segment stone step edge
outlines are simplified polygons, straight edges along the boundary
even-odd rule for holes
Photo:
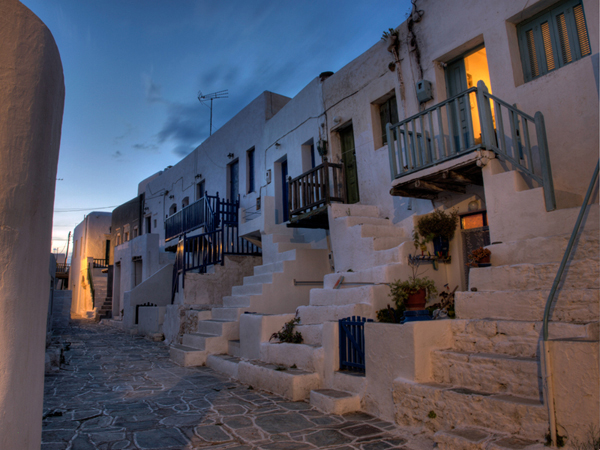
[[[438,444],[447,444],[443,447],[455,449],[474,449],[497,450],[512,450],[516,449],[525,450],[540,450],[548,448],[541,442],[536,442],[516,437],[509,434],[503,434],[483,428],[477,427],[463,427],[450,430],[439,430],[433,436],[433,440]]]
[[[345,391],[333,389],[318,389],[310,391],[310,404],[321,411],[330,414],[336,414],[341,415],[362,410],[361,405],[361,397],[357,394]]]

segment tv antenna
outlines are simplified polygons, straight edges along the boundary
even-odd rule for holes
[[[201,90],[198,93],[198,99],[202,104],[206,104],[207,101],[210,100],[210,135],[212,135],[212,118],[213,100],[217,99],[228,98],[228,91],[227,89],[208,94],[202,94]]]

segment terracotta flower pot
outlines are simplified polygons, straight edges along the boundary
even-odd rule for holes
[[[480,264],[489,264],[490,262],[490,255],[489,255],[482,258],[477,262]]]
[[[427,301],[426,294],[426,289],[423,288],[416,292],[412,294],[408,294],[408,298],[405,303],[406,309],[409,311],[424,310]]]

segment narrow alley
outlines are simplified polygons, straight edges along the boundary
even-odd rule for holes
[[[64,361],[59,372],[45,375],[45,388],[42,450],[183,449],[218,449],[241,450],[267,449],[300,450],[308,449],[367,450],[394,449],[417,450],[433,448],[433,442],[423,437],[413,437],[392,424],[362,413],[355,413],[343,416],[323,414],[305,402],[290,402],[280,397],[231,381],[207,367],[179,367],[169,360],[167,346],[125,333],[115,328],[85,320],[72,321],[72,326],[63,332]]]

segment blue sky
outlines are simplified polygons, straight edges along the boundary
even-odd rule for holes
[[[146,177],[176,163],[209,135],[209,109],[197,100],[198,91],[209,93],[228,88],[230,98],[214,102],[213,130],[221,126],[265,89],[292,97],[322,71],[336,71],[376,43],[384,30],[403,23],[410,8],[409,0],[344,1],[340,0],[216,1],[186,0],[20,0],[49,26],[61,54],[65,78],[66,94],[56,192],[52,248],[64,249],[68,233],[92,210],[122,204],[137,195],[137,184]]]

